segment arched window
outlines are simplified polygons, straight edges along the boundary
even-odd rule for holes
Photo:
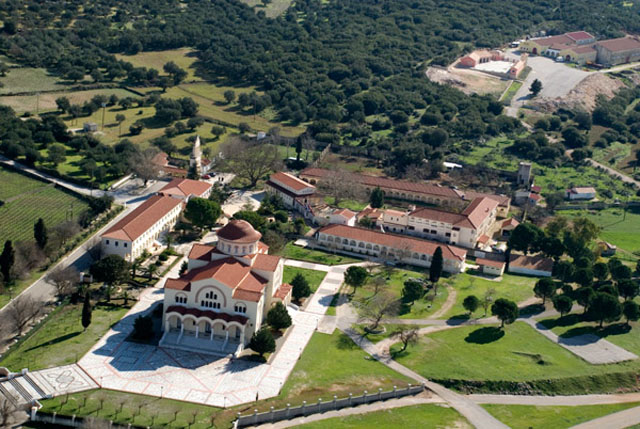
[[[234,253],[236,254],[238,253],[238,249],[239,249],[237,245],[235,246],[234,247]]]
[[[218,294],[212,291],[207,291],[209,292],[206,292],[204,297],[201,301],[201,306],[207,308],[219,309],[221,308],[221,304],[218,300]]]
[[[252,253],[253,253],[253,245],[250,245],[249,248],[249,252]]]
[[[240,313],[245,314],[247,310],[246,305],[242,303],[236,303],[234,306],[234,310],[236,313]]]
[[[187,303],[187,299],[186,295],[182,295],[176,295],[175,300],[175,302],[181,304],[185,304]]]

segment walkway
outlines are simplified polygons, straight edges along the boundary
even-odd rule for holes
[[[600,429],[604,428],[609,429],[625,429],[640,423],[640,407],[633,408],[607,415],[572,427],[572,429]]]
[[[479,404],[527,405],[536,406],[570,406],[593,405],[623,403],[640,402],[640,393],[630,393],[626,394],[599,394],[546,396],[536,395],[525,395],[475,394],[467,395],[467,397]]]
[[[388,400],[383,402],[378,402],[350,408],[346,408],[335,411],[330,411],[318,414],[313,414],[305,417],[301,417],[270,424],[265,424],[258,426],[262,429],[282,429],[292,427],[296,427],[308,423],[332,418],[363,414],[378,411],[386,410],[403,407],[427,404],[441,404],[445,401],[438,397],[429,397],[426,393],[421,395]]]
[[[591,364],[608,364],[621,362],[638,358],[638,356],[594,334],[585,334],[567,338],[559,336],[545,326],[533,319],[529,319],[524,321],[531,326],[544,336],[555,343],[563,347],[581,358]]]
[[[452,286],[447,286],[447,290],[448,294],[446,301],[442,305],[440,309],[439,309],[430,316],[430,318],[436,319],[441,317],[447,313],[455,304],[457,296],[457,292]]]

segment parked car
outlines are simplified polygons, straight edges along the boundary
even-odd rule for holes
[[[206,174],[202,176],[203,177],[201,178],[206,180],[211,179],[211,176],[208,174]]]

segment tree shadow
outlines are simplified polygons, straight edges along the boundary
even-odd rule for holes
[[[336,347],[341,350],[350,350],[357,349],[358,347],[356,343],[348,336],[345,334],[340,334],[336,342]]]
[[[539,314],[545,311],[545,309],[544,305],[540,304],[532,304],[524,307],[520,309],[520,314],[519,312],[520,317],[525,318],[531,317],[537,314]]]
[[[60,336],[54,339],[44,343],[37,345],[26,350],[27,351],[29,351],[34,350],[39,348],[56,344],[62,342],[66,341],[77,336],[81,334],[82,331],[77,331],[72,333]]]
[[[505,331],[497,327],[484,327],[471,332],[464,340],[469,343],[480,344],[486,344],[497,341],[505,335]]]
[[[462,313],[460,314],[454,315],[450,317],[447,321],[447,324],[459,324],[470,319],[470,315],[467,313]]]

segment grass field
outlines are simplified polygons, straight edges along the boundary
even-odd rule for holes
[[[323,271],[302,268],[289,266],[285,266],[283,273],[283,283],[290,283],[297,274],[301,274],[307,281],[309,285],[312,292],[315,292],[322,281],[325,277],[327,273]]]
[[[82,104],[96,95],[103,95],[107,96],[115,95],[119,98],[131,97],[138,98],[137,95],[124,89],[116,88],[111,89],[99,89],[82,91],[42,93],[38,96],[34,95],[14,96],[0,96],[0,104],[11,106],[17,113],[22,113],[27,111],[33,113],[37,111],[40,113],[57,110],[55,100],[60,97],[66,97],[70,100],[71,104]]]
[[[507,91],[505,91],[503,96],[501,97],[500,101],[501,101],[506,104],[510,104],[511,101],[517,92],[521,87],[523,83],[520,81],[512,81]]]
[[[405,281],[412,279],[424,279],[426,273],[422,272],[400,269],[393,270],[390,276],[386,276],[385,272],[378,269],[366,285],[357,289],[355,295],[351,300],[365,302],[373,296],[375,292],[374,283],[377,277],[385,279],[384,285],[380,287],[378,293],[387,292],[401,300]],[[426,318],[439,309],[446,300],[448,295],[446,287],[439,287],[435,299],[430,299],[434,294],[430,291],[421,299],[416,301],[411,305],[407,303],[403,303],[398,318],[413,319]],[[347,292],[352,292],[352,288],[347,288]]]
[[[378,429],[415,428],[452,428],[463,429],[472,427],[467,420],[451,408],[438,405],[426,404],[398,408],[338,418],[333,418],[297,426],[302,429],[369,429],[374,427]]]
[[[0,166],[0,183],[3,183],[0,187],[0,201],[5,201],[10,198],[47,186],[47,183],[37,180],[29,178],[23,175],[4,168]]]
[[[4,84],[4,87],[0,88],[0,95],[5,94],[44,91],[61,90],[65,89],[64,82],[56,76],[49,74],[45,69],[24,67],[25,68],[10,68],[5,77],[0,77],[0,82]]]
[[[69,218],[69,216],[75,217],[88,208],[88,203],[66,192],[38,181],[0,167],[2,174],[1,178],[8,180],[11,185],[5,190],[4,181],[1,193],[8,195],[12,193],[11,200],[0,207],[0,236],[4,240],[12,240],[16,241],[29,240],[33,237],[33,226],[37,219],[42,217],[50,229]],[[17,188],[21,184],[26,191],[20,194],[16,194]]]
[[[549,428],[558,429],[565,429],[586,421],[592,420],[600,417],[640,405],[639,403],[623,403],[619,404],[608,404],[585,406],[533,406],[517,405],[485,404],[481,406],[499,420],[507,424],[513,429],[545,429]]]
[[[538,279],[531,277],[520,276],[504,274],[502,280],[498,282],[475,276],[463,273],[450,278],[441,280],[441,282],[451,285],[457,292],[456,301],[454,305],[442,318],[459,317],[466,317],[467,312],[462,305],[463,300],[470,295],[474,295],[481,300],[488,289],[495,289],[494,298],[505,298],[517,302],[523,301],[533,296],[533,287]],[[484,315],[484,310],[480,308],[472,315],[476,317],[480,317]]]
[[[427,378],[444,379],[507,381],[526,381],[548,379],[567,379],[564,389],[571,390],[570,377],[608,374],[616,372],[636,371],[640,365],[637,361],[633,361],[609,365],[591,365],[565,349],[551,342],[524,322],[517,322],[504,328],[504,333],[494,326],[467,326],[441,331],[422,337],[417,345],[409,347],[406,352],[398,354],[396,358],[400,363],[416,371]],[[395,344],[391,350],[398,350],[401,345]],[[591,391],[598,391],[598,385],[594,384]]]
[[[362,262],[362,260],[357,259],[346,256],[324,252],[322,251],[304,248],[297,246],[290,242],[286,244],[280,255],[286,258],[299,260],[322,264],[331,265],[347,264],[349,263]]]
[[[132,423],[144,426],[176,428],[231,428],[237,413],[248,414],[255,410],[264,411],[273,405],[276,409],[285,407],[288,402],[294,405],[301,404],[303,400],[314,403],[320,397],[329,398],[333,395],[346,396],[350,393],[357,394],[364,390],[374,391],[379,387],[389,390],[393,385],[404,386],[411,381],[396,373],[377,361],[368,359],[368,355],[363,351],[345,335],[341,333],[330,335],[315,333],[300,358],[278,397],[270,400],[247,404],[223,410],[217,408],[170,400],[103,390],[97,390],[70,395],[67,404],[62,404],[65,396],[43,401],[43,411],[56,412],[60,414],[84,416],[88,415],[112,420],[116,423]],[[134,418],[138,404],[143,404],[140,414]],[[104,407],[100,410],[99,397],[104,397]],[[174,410],[179,410],[178,418],[174,421]],[[120,401],[124,404],[122,412],[118,412]],[[189,424],[195,413],[195,424]]]
[[[589,211],[585,210],[581,211],[563,211],[559,214],[568,217],[580,216],[588,218],[602,228],[599,237],[603,240],[616,245],[620,251],[628,254],[627,256],[637,259],[637,256],[630,255],[636,252],[640,252],[640,209],[634,208],[628,209],[625,214],[622,209],[615,208],[597,211]]]
[[[164,75],[163,66],[167,63],[172,61],[187,72],[186,81],[201,80],[201,77],[196,76],[196,69],[195,64],[197,60],[196,51],[190,48],[183,48],[179,49],[161,51],[141,52],[135,55],[116,55],[117,59],[129,62],[136,67],[141,67],[154,68]]]
[[[107,331],[114,324],[127,312],[128,308],[98,305],[93,308],[91,325],[84,331],[81,322],[81,312],[82,304],[74,305],[69,304],[58,308],[52,312],[44,324],[40,326],[38,330],[24,341],[13,347],[10,352],[0,361],[0,365],[4,366],[16,372],[24,368],[35,370],[70,364],[81,358]]]
[[[590,166],[583,166],[575,167],[571,166],[552,168],[543,166],[532,161],[534,173],[536,177],[536,185],[542,186],[542,194],[555,193],[574,186],[593,186],[600,192],[604,190],[610,190],[613,194],[612,199],[626,199],[626,194],[630,192],[622,182]],[[505,152],[507,148],[513,144],[512,140],[502,137],[497,137],[482,145],[475,145],[472,150],[461,153],[459,157],[461,161],[471,164],[483,162],[490,167],[507,170],[517,171],[520,159]],[[608,199],[599,193],[598,198],[602,200]]]
[[[635,155],[636,151],[640,150],[640,144],[625,144],[618,142],[613,142],[611,145],[605,148],[601,148],[593,147],[593,159],[616,170],[630,175],[634,173],[634,168],[636,160]]]
[[[255,7],[256,12],[264,9],[266,17],[273,18],[277,17],[281,15],[285,12],[292,2],[292,0],[272,0],[265,8],[261,0],[243,0],[241,1],[249,6]]]

